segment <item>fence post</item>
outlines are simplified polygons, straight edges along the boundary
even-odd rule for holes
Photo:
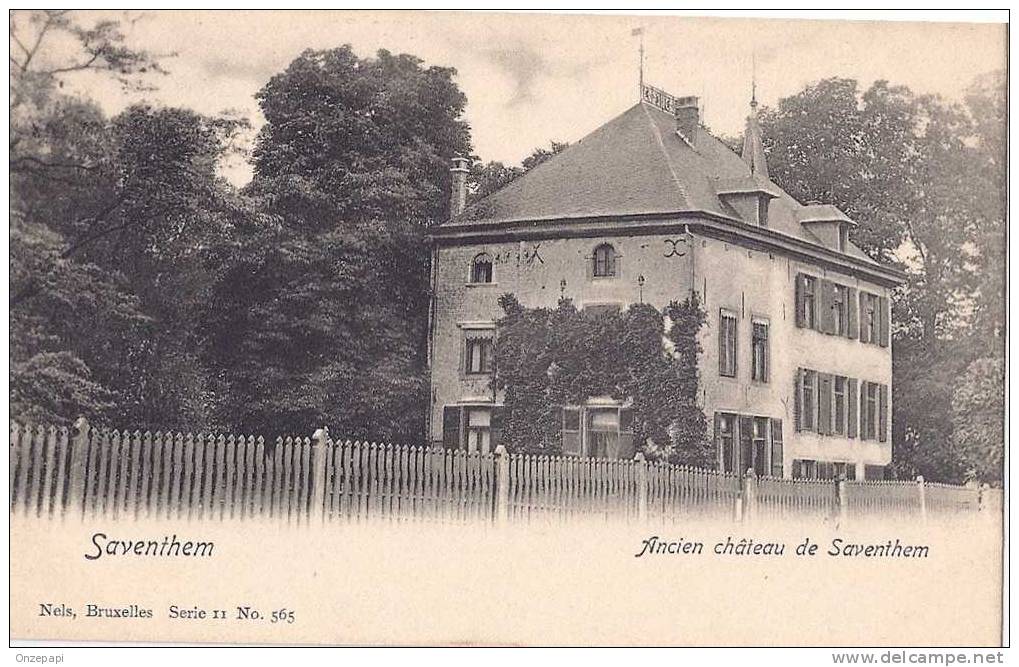
[[[741,520],[745,522],[753,520],[756,515],[757,491],[757,478],[756,474],[752,468],[748,468],[747,472],[743,479],[743,503]]]
[[[648,479],[648,464],[642,452],[637,452],[634,458],[637,468],[638,521],[642,523],[646,522],[647,518],[647,509],[649,488]]]
[[[918,475],[916,481],[918,490],[921,521],[925,523],[927,518],[926,496],[925,483],[924,477],[922,475]]]
[[[68,509],[72,511],[80,510],[83,518],[85,513],[85,478],[88,448],[88,439],[90,428],[88,420],[83,416],[79,416],[73,425],[75,432],[70,440],[71,448],[71,454],[69,468],[69,490]]]
[[[988,510],[989,492],[990,488],[989,484],[985,482],[986,483],[981,484],[978,491],[978,513],[983,513]]]
[[[327,427],[322,427],[315,431],[312,437],[313,442],[312,453],[312,504],[308,519],[315,517],[324,522],[327,515],[325,504],[326,466],[328,451],[329,435]]]
[[[508,520],[509,482],[509,455],[503,445],[498,445],[495,451],[495,466],[496,490],[495,501],[496,505],[495,510],[496,525],[505,526]]]
[[[845,475],[839,474],[836,484],[837,520],[836,526],[841,527],[845,526],[848,515],[848,509],[846,479]]]

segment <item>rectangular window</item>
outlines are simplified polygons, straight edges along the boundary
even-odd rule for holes
[[[799,479],[818,479],[818,462],[814,460],[799,459],[793,461],[793,477]]]
[[[817,373],[812,370],[804,370],[802,377],[802,397],[801,404],[802,408],[801,423],[803,430],[815,430],[816,426],[817,404],[816,406],[817,386]]]
[[[585,440],[585,456],[600,458],[615,458],[618,450],[619,426],[619,408],[595,409],[588,408],[587,413],[587,430]]]
[[[581,412],[579,408],[563,408],[562,413],[563,422],[562,431],[562,448],[565,455],[579,456],[582,454],[581,433]]]
[[[834,381],[834,395],[833,430],[835,434],[842,435],[846,435],[847,431],[846,427],[847,423],[847,402],[846,398],[847,394],[847,378],[840,376],[835,376]]]
[[[833,333],[840,336],[846,335],[848,328],[848,288],[843,285],[833,285],[832,300],[832,311]]]
[[[856,468],[855,464],[844,462],[836,462],[834,465],[834,479],[843,479],[853,481],[856,479]]]
[[[816,310],[816,278],[809,276],[803,276],[802,299],[802,309],[804,326],[807,328],[816,328],[815,316]]]
[[[767,475],[769,471],[767,458],[768,454],[767,442],[768,418],[764,417],[754,417],[753,424],[753,436],[752,461],[750,463],[756,475],[761,476]]]
[[[484,336],[480,336],[476,335],[469,335],[465,343],[465,372],[468,374],[487,374],[491,372],[493,357],[493,342],[490,335]]]
[[[769,369],[768,348],[768,336],[769,326],[767,322],[754,320],[752,327],[752,379],[761,382],[767,382]]]
[[[469,453],[477,453],[486,454],[490,453],[491,437],[491,412],[489,408],[469,408],[466,412],[467,421],[466,426],[466,448]]]
[[[869,293],[864,292],[860,292],[861,309],[860,340],[865,343],[874,343],[878,342],[879,329],[877,303],[877,297]]]
[[[737,368],[737,323],[736,314],[723,310],[720,312],[719,341],[719,372],[721,376],[730,377],[735,377]]]

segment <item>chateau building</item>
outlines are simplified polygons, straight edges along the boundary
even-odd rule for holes
[[[454,161],[451,219],[433,230],[429,358],[431,376],[428,429],[433,444],[489,452],[498,444],[502,398],[489,381],[497,344],[495,323],[502,314],[497,298],[511,292],[525,307],[554,307],[563,295],[583,309],[622,309],[639,300],[659,308],[695,293],[707,315],[701,336],[699,400],[715,443],[719,470],[787,477],[880,478],[891,457],[891,359],[889,294],[903,275],[869,258],[848,239],[855,222],[834,206],[798,202],[770,180],[753,100],[741,152],[736,153],[702,127],[697,97],[673,97],[653,86],[642,85],[640,102],[491,195],[465,208],[467,160]],[[590,456],[633,456],[629,404],[597,396],[583,405],[563,406],[563,453]]]

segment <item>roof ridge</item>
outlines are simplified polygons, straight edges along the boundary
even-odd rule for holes
[[[652,118],[644,102],[642,100],[639,104],[651,128],[663,158],[669,170],[672,180],[675,185],[684,204],[689,204],[689,198],[686,191],[682,186],[672,162],[665,147],[663,138],[656,123]]]

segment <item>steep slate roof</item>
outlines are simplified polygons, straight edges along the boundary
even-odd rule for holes
[[[473,205],[441,227],[474,226],[490,223],[559,221],[570,218],[703,212],[742,222],[736,212],[719,198],[717,193],[725,184],[763,179],[759,169],[754,175],[746,161],[699,125],[693,147],[677,134],[674,116],[647,103],[639,103],[559,153]],[[773,230],[821,246],[820,240],[800,223],[814,216],[801,204],[768,180],[768,190],[777,196],[770,202],[768,227]],[[876,265],[866,254],[851,244],[846,253]]]

